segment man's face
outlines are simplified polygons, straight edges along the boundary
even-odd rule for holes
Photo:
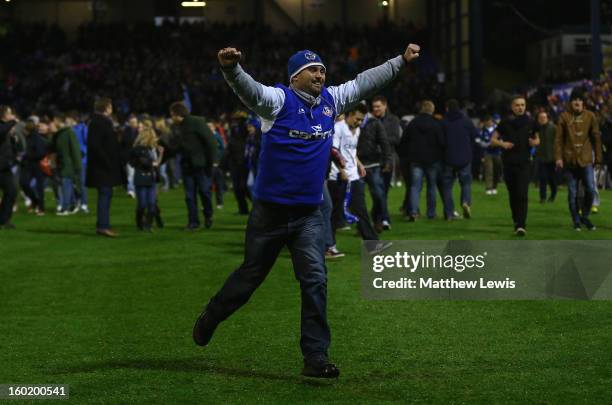
[[[46,123],[42,123],[42,122],[38,124],[37,129],[39,134],[46,135],[49,131],[49,125]]]
[[[135,117],[131,117],[128,122],[128,125],[133,129],[139,128],[139,122],[137,118]]]
[[[378,118],[384,117],[386,113],[387,109],[387,104],[382,102],[383,101],[374,101],[372,104],[372,112],[375,117]]]
[[[113,111],[112,104],[109,104],[106,109],[105,111],[105,115],[109,116],[112,115]]]
[[[492,127],[494,123],[493,119],[489,119],[485,121],[483,122],[485,123],[483,123],[486,128],[491,127]]]
[[[316,97],[320,95],[325,82],[326,72],[325,68],[322,66],[311,66],[304,69],[292,79],[292,83],[295,88]]]
[[[541,125],[546,125],[548,122],[549,121],[548,116],[546,113],[542,112],[543,113],[538,114],[538,123]]]
[[[347,116],[346,121],[348,126],[352,129],[356,128],[360,126],[364,119],[364,115],[363,113],[359,111],[354,111],[356,112],[349,113]]]
[[[573,100],[572,100],[570,104],[573,111],[573,112],[577,113],[581,113],[584,109],[584,103],[582,99],[578,98]]]
[[[183,118],[177,114],[171,113],[171,118],[174,125],[178,125],[182,122]]]
[[[526,100],[523,98],[518,98],[514,100],[513,99],[511,106],[512,111],[514,115],[519,116],[524,115],[526,110]]]

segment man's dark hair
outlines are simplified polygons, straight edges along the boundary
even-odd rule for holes
[[[447,101],[446,106],[449,111],[456,111],[460,109],[460,105],[458,100],[454,99],[451,99]]]
[[[186,106],[183,102],[174,102],[170,107],[170,113],[176,115],[177,115],[183,118],[187,117],[189,114],[189,112]]]
[[[112,105],[112,101],[110,98],[106,97],[101,97],[94,102],[94,111],[97,113],[104,113],[106,110],[108,106]]]
[[[511,96],[510,103],[511,105],[515,100],[520,99],[524,99],[526,102],[526,96],[525,96],[521,94],[514,94]]]
[[[372,103],[377,102],[382,102],[383,104],[387,104],[387,98],[385,96],[381,95],[377,95],[372,98]]]
[[[358,103],[345,113],[347,113],[347,115],[357,113],[355,112],[360,112],[365,115],[368,111],[367,105],[366,105],[362,103]]]

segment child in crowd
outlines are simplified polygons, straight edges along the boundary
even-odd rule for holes
[[[140,130],[130,154],[130,164],[135,168],[134,182],[137,200],[136,221],[138,229],[150,232],[153,220],[158,214],[157,209],[156,186],[158,175],[158,169],[163,156],[163,148],[158,145],[157,136],[153,128],[146,126]]]

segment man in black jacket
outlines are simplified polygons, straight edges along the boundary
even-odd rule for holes
[[[411,185],[411,212],[407,213],[411,222],[415,220],[418,212],[420,193],[424,176],[427,183],[427,217],[432,220],[436,215],[436,191],[438,179],[441,171],[444,151],[444,137],[442,126],[432,116],[435,110],[435,106],[431,100],[422,100],[420,112],[408,125],[404,135],[406,144],[405,148],[408,152],[406,158],[410,161]]]
[[[363,166],[366,170],[365,180],[368,185],[373,203],[371,215],[374,226],[377,232],[390,229],[390,221],[387,204],[387,196],[384,182],[383,173],[390,171],[392,164],[392,151],[385,132],[385,128],[379,120],[368,114],[362,126],[357,148],[357,155]]]
[[[201,228],[197,208],[197,195],[199,195],[203,206],[204,220],[204,225],[207,229],[211,227],[213,214],[212,203],[212,174],[213,166],[217,164],[216,157],[217,144],[204,118],[190,114],[186,106],[181,102],[175,102],[170,107],[170,114],[174,124],[179,126],[180,135],[176,141],[178,149],[182,157],[181,162],[186,203],[188,210],[188,223],[186,230],[192,231]]]
[[[386,137],[391,148],[392,158],[392,163],[388,171],[384,171],[383,174],[385,189],[385,195],[387,197],[393,175],[400,175],[396,171],[399,166],[399,159],[397,154],[397,150],[401,139],[402,131],[399,118],[395,115],[389,112],[388,107],[387,100],[383,95],[378,95],[372,98],[372,113],[384,126]]]
[[[110,219],[110,209],[113,187],[123,184],[121,152],[120,145],[111,120],[112,108],[112,101],[108,98],[101,98],[94,103],[94,113],[89,124],[87,152],[88,160],[86,176],[86,186],[96,188],[98,192],[96,233],[109,237],[117,237],[117,233],[111,230]]]
[[[512,97],[511,104],[512,115],[507,119],[502,120],[493,134],[491,141],[492,146],[501,147],[505,182],[507,187],[514,226],[515,234],[522,237],[526,235],[526,223],[528,208],[528,197],[530,173],[530,148],[539,145],[539,138],[536,132],[535,124],[526,113],[526,100],[524,96],[517,95]]]
[[[12,139],[12,130],[16,123],[16,119],[10,106],[0,105],[0,190],[3,190],[2,200],[0,204],[0,229],[13,229],[14,225],[10,221],[17,193],[13,176],[11,169],[15,159]]]

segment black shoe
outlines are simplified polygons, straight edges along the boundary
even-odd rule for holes
[[[313,358],[304,360],[304,367],[301,374],[304,376],[318,378],[338,378],[340,374],[340,370],[324,356],[321,355]]]
[[[135,215],[137,227],[140,231],[144,230],[144,221],[145,209],[143,209],[137,208]]]
[[[164,223],[162,218],[161,215],[161,211],[159,207],[159,206],[156,205],[155,210],[155,221],[158,228],[162,228],[164,227]]]
[[[213,222],[212,217],[206,217],[204,220],[204,226],[206,229],[210,229],[212,226]]]
[[[586,226],[589,231],[597,230],[596,229],[596,228],[593,224],[588,218],[584,217],[583,216],[580,220],[582,224]]]
[[[196,322],[193,329],[193,339],[196,344],[200,346],[206,346],[210,341],[219,322],[213,320],[209,313],[205,311],[200,314]]]
[[[186,231],[190,232],[194,232],[200,230],[200,225],[198,224],[189,224],[183,229]]]

